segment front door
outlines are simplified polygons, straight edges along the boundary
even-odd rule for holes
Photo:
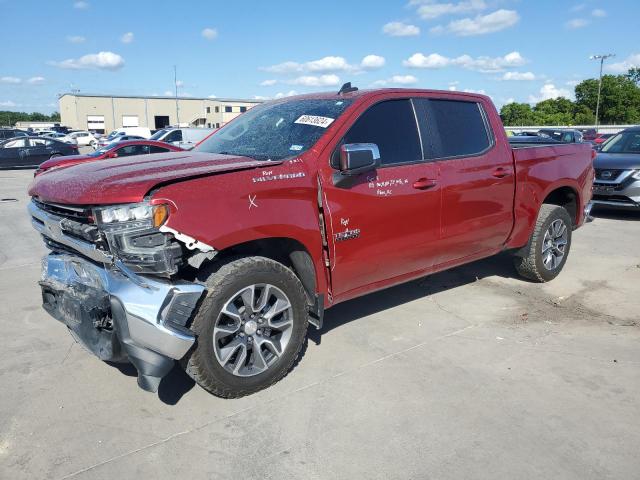
[[[410,99],[396,99],[369,105],[348,130],[332,155],[332,166],[327,164],[320,170],[330,259],[333,296],[347,298],[356,294],[402,280],[404,276],[424,270],[431,266],[435,258],[440,218],[440,196],[437,165],[425,161],[413,105]],[[336,155],[340,144],[375,143],[380,150],[381,166],[375,171],[362,174],[349,186],[335,186],[333,175],[337,172]]]

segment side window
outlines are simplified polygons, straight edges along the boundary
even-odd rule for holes
[[[434,133],[434,157],[440,158],[475,155],[481,153],[491,145],[491,141],[480,105],[475,102],[451,100],[428,100],[427,109],[427,123],[431,125]]]
[[[166,148],[165,148],[157,146],[150,146],[150,153],[164,153],[170,151]]]
[[[27,139],[23,138],[19,138],[21,139],[11,140],[4,144],[4,148],[22,148],[27,146]]]
[[[117,150],[118,157],[137,155],[147,153],[144,149],[145,145],[128,145]]]
[[[373,143],[378,146],[381,158],[381,163],[385,165],[421,161],[423,157],[414,113],[410,100],[388,100],[374,105],[360,116],[346,134],[343,140],[344,144],[357,143]]]
[[[182,135],[182,131],[180,130],[173,130],[164,140],[164,142],[168,143],[177,142],[181,142],[183,138]]]
[[[42,147],[47,146],[47,142],[45,139],[39,138],[33,138],[29,140],[32,147]]]

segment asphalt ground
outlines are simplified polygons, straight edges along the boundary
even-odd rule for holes
[[[26,189],[33,171],[1,171],[0,186],[0,479],[220,478],[301,479],[632,479],[640,476],[640,213],[595,211],[596,220],[575,232],[569,259],[560,277],[545,285],[536,284],[517,279],[508,256],[497,256],[342,304],[327,312],[323,331],[312,331],[303,360],[285,379],[266,391],[237,400],[223,400],[207,394],[176,368],[162,383],[157,395],[137,388],[134,368],[108,366],[84,351],[59,323],[42,311],[39,287],[40,259],[46,250],[28,220]]]

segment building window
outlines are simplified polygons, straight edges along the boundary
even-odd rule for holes
[[[211,123],[207,123],[207,128],[211,128],[212,123],[211,125]]]
[[[245,106],[240,106],[240,112],[243,113],[247,111],[247,107]]]
[[[208,105],[206,108],[206,112],[207,114],[211,113],[211,109]]]
[[[214,128],[220,128],[220,123],[216,123],[215,125],[217,126]]]
[[[219,113],[220,109],[219,111],[219,106],[215,106],[215,113]]]
[[[227,113],[231,113],[232,111],[232,106],[225,106],[225,112]]]

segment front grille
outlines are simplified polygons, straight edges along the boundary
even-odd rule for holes
[[[54,215],[72,219],[82,223],[93,223],[94,220],[91,208],[85,207],[75,207],[41,202],[35,199],[32,200],[38,208]]]
[[[595,175],[597,180],[612,181],[616,180],[624,171],[623,169],[595,169]]]

